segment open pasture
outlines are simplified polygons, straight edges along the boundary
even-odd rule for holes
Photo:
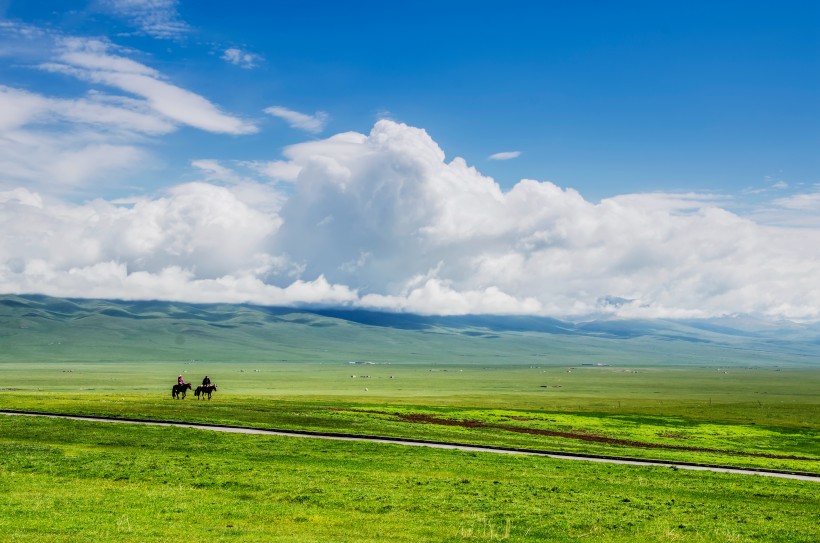
[[[0,532],[7,541],[26,542],[107,541],[126,542],[169,541],[195,537],[215,541],[394,542],[527,541],[759,541],[810,542],[818,539],[817,483],[757,477],[624,466],[359,443],[213,433],[202,430],[148,427],[22,417],[0,417]]]
[[[673,324],[663,330],[630,337],[597,331],[532,331],[544,322],[516,324],[519,329],[502,331],[453,321],[376,326],[325,315],[241,307],[202,307],[93,301],[77,302],[17,298],[0,305],[0,409],[66,413],[376,435],[820,473],[820,377],[812,341],[781,344],[765,338],[750,339]],[[816,483],[716,474],[419,449],[364,443],[332,443],[274,437],[212,435],[200,430],[107,426],[97,423],[0,416],[0,531],[16,541],[167,541],[171,529],[193,534],[208,524],[210,540],[261,541],[816,541],[820,490]],[[211,400],[171,400],[171,387],[180,373],[196,386],[206,374],[220,387]]]
[[[366,434],[722,464],[820,473],[820,401],[814,391],[820,389],[820,372],[802,368],[733,368],[729,370],[688,367],[591,367],[488,365],[478,366],[398,363],[350,364],[344,361],[324,362],[213,363],[190,361],[176,365],[166,362],[126,364],[116,362],[3,364],[6,391],[0,392],[0,408],[247,425],[263,427]],[[185,401],[171,399],[170,388],[178,371],[196,384],[206,373],[220,386],[211,401],[198,400],[190,393]]]

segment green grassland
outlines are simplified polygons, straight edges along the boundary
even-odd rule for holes
[[[151,427],[20,417],[0,417],[0,540],[30,542],[100,541],[135,542],[192,540],[225,541],[375,542],[536,541],[762,541],[811,542],[820,538],[817,483],[761,477],[611,465],[374,444],[213,433],[201,430]]]
[[[0,408],[377,435],[820,473],[820,332],[813,326],[747,323],[655,322],[571,324],[545,319],[427,318],[231,306],[67,300],[38,297],[1,297],[0,302]],[[169,428],[109,428],[98,424],[0,416],[0,534],[14,534],[12,541],[172,540],[161,532],[173,526],[192,532],[208,518],[216,519],[210,539],[246,541],[451,541],[474,540],[559,541],[816,541],[820,492],[816,483],[538,459],[398,448],[371,444],[343,444],[257,436],[226,436]],[[206,373],[220,387],[211,401],[171,400],[170,388],[180,373],[196,385]]]
[[[736,370],[732,375],[690,368],[627,370],[612,368],[579,368],[569,373],[563,368],[435,368],[414,365],[352,366],[346,363],[279,363],[246,368],[241,364],[188,364],[188,375],[210,375],[220,387],[212,401],[198,401],[190,393],[185,401],[172,401],[168,381],[175,380],[166,363],[127,365],[109,362],[92,364],[4,364],[3,376],[19,390],[0,391],[0,409],[18,409],[243,425],[273,428],[356,433],[651,458],[803,471],[820,473],[820,406],[815,392],[820,388],[817,372],[804,369],[762,370]],[[542,388],[540,383],[559,383],[562,388]]]

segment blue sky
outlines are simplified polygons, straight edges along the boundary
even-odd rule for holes
[[[276,103],[302,112],[326,111],[331,118],[324,133],[368,129],[380,115],[425,128],[450,156],[461,156],[507,187],[521,178],[547,179],[574,188],[593,199],[626,192],[674,189],[725,192],[764,187],[774,178],[794,185],[817,183],[819,134],[818,5],[813,2],[625,2],[513,2],[361,2],[355,3],[183,2],[173,5],[181,28],[160,40],[140,29],[140,21],[95,2],[6,1],[4,17],[73,35],[104,37],[121,46],[135,49],[135,57],[162,71],[173,83],[202,94],[230,113],[256,119],[264,108]],[[258,136],[227,142],[184,131],[166,143],[165,160],[173,164],[197,152],[243,160],[275,155],[280,148],[300,138],[286,127],[268,120]],[[1,76],[56,95],[77,92],[66,79],[35,73],[25,65],[4,65]],[[246,70],[221,58],[229,47],[257,56]],[[521,151],[519,159],[501,162],[487,160],[492,153],[513,150]]]
[[[7,150],[0,153],[0,218],[25,230],[0,243],[0,288],[9,291],[282,303],[326,303],[434,313],[485,312],[698,316],[748,312],[789,318],[820,318],[820,288],[806,277],[820,266],[814,246],[819,223],[820,7],[816,2],[303,2],[295,3],[150,0],[0,1],[0,126]],[[19,240],[45,227],[65,232],[58,242],[87,248],[69,256],[41,238],[26,247]],[[791,276],[779,299],[761,294]],[[671,261],[667,253],[697,255],[696,262]],[[91,214],[101,223],[96,230],[80,219]],[[628,248],[614,233],[637,240]],[[215,224],[234,234],[214,235]]]

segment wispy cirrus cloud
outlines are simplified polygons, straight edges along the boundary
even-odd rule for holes
[[[504,160],[509,160],[517,158],[523,154],[519,151],[507,151],[505,152],[500,152],[492,154],[488,158],[491,160],[503,161]]]
[[[0,86],[0,182],[0,186],[23,182],[41,186],[51,185],[65,188],[83,185],[91,181],[104,179],[112,173],[147,161],[146,153],[134,142],[145,136],[155,136],[173,131],[175,126],[137,101],[95,93],[76,99],[53,98],[10,87]]]
[[[815,192],[809,193],[796,194],[788,197],[776,199],[773,203],[780,207],[788,209],[804,211],[813,211],[820,212],[820,192]]]
[[[36,26],[17,21],[7,20],[0,20],[0,35],[7,36],[14,36],[27,42],[33,42],[39,45],[41,41],[49,37],[49,33],[43,29]],[[14,47],[14,54],[20,51],[20,47]],[[5,46],[0,52],[8,54]],[[9,44],[3,44],[8,46]]]
[[[40,68],[46,71],[68,75],[90,82],[107,85],[143,98],[147,106],[170,121],[191,126],[205,131],[238,135],[254,133],[258,130],[253,123],[225,113],[201,95],[167,82],[159,72],[138,62],[111,52],[114,47],[109,43],[94,39],[70,37],[60,39],[56,62],[41,63]]]
[[[293,128],[316,134],[321,132],[329,121],[329,116],[326,112],[318,111],[312,115],[306,114],[280,106],[272,106],[264,109],[266,113],[284,120]]]
[[[26,59],[18,68],[35,67],[45,72],[65,75],[90,84],[82,93],[73,97],[63,91],[60,97],[0,84],[0,190],[22,183],[43,190],[47,187],[60,192],[101,182],[116,186],[154,163],[147,142],[187,126],[218,134],[240,135],[258,131],[254,123],[223,111],[203,96],[173,84],[159,71],[133,58],[138,53],[124,49],[104,40],[64,35],[56,31],[9,21],[0,21],[0,56]]]
[[[127,21],[140,32],[158,39],[177,39],[191,31],[191,27],[181,18],[177,8],[179,0],[99,0],[97,5],[103,10]]]
[[[27,91],[0,85],[0,130],[8,130],[28,125],[42,125],[60,123],[89,126],[104,131],[111,135],[134,133],[153,135],[165,134],[175,130],[175,124],[155,112],[142,101],[124,97],[114,96],[92,91],[80,98],[71,99],[47,97]]]
[[[260,55],[248,52],[235,47],[232,47],[225,50],[221,57],[224,60],[234,65],[247,69],[251,69],[257,66],[264,58]]]

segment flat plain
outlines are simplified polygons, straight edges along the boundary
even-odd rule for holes
[[[573,328],[545,321],[502,326],[484,321],[404,321],[385,327],[366,322],[373,315],[340,315],[227,306],[209,307],[14,297],[5,298],[0,356],[0,408],[376,435],[820,473],[820,372],[816,364],[817,344],[805,339],[776,340],[796,331],[740,336],[720,330],[668,322],[662,330],[641,334]],[[334,443],[260,436],[215,435],[199,430],[127,426],[0,416],[0,530],[11,541],[165,541],[207,530],[209,539],[245,541],[812,541],[818,539],[820,490],[816,483],[630,466],[615,466],[359,443]],[[195,384],[207,373],[219,388],[211,401],[171,399],[170,388],[179,373]]]

